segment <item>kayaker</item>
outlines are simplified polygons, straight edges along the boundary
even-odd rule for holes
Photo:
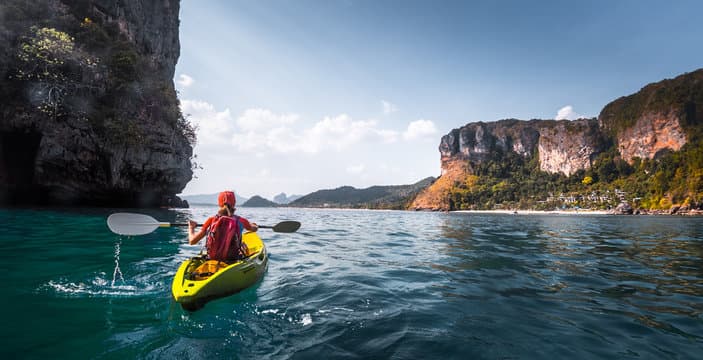
[[[220,208],[217,215],[208,218],[203,224],[199,232],[195,234],[195,228],[197,225],[196,221],[189,220],[189,225],[188,229],[189,237],[189,245],[196,245],[200,240],[207,236],[213,229],[211,229],[214,222],[220,217],[228,217],[233,218],[240,224],[237,244],[241,244],[242,249],[241,253],[246,253],[246,245],[241,242],[241,228],[245,229],[249,231],[257,231],[258,227],[256,223],[250,222],[247,219],[234,214],[235,210],[236,198],[234,192],[230,191],[223,191],[218,196],[218,205]],[[215,244],[210,244],[209,240],[207,246],[209,247],[218,246]],[[235,260],[233,259],[217,259],[220,260]],[[211,249],[208,249],[208,253],[211,254]]]

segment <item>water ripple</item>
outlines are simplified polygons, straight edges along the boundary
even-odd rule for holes
[[[703,219],[674,217],[533,216],[299,209],[239,209],[242,215],[264,225],[284,220],[299,220],[303,225],[298,233],[284,234],[261,230],[270,254],[269,269],[260,283],[236,295],[209,303],[203,310],[187,313],[170,299],[170,281],[181,260],[199,253],[202,247],[185,245],[185,229],[162,229],[143,237],[123,238],[107,232],[103,221],[110,210],[96,210],[79,213],[62,211],[0,211],[0,217],[7,226],[0,267],[8,272],[27,265],[17,254],[32,254],[42,260],[29,271],[12,271],[9,298],[22,298],[4,319],[16,326],[4,336],[7,351],[33,357],[51,357],[56,353],[92,358],[246,358],[269,359],[302,358],[654,358],[695,359],[703,350]],[[189,210],[148,212],[165,221],[204,220],[215,208],[197,207]],[[45,222],[32,228],[20,225],[40,215]],[[59,332],[65,340],[49,344],[43,340]]]

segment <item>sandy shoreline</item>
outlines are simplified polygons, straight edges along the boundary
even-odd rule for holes
[[[459,210],[447,211],[425,210],[408,210],[386,209],[351,208],[323,207],[288,207],[284,206],[278,208],[300,209],[323,210],[346,211],[357,211],[361,210],[366,211],[407,211],[430,212],[459,213],[473,213],[478,214],[482,213],[489,214],[500,214],[523,215],[603,215],[609,215],[613,212],[606,210],[588,210],[584,209],[576,210],[554,210],[550,211],[540,210]]]
[[[608,215],[612,213],[606,210],[587,210],[583,209],[581,210],[554,210],[550,211],[538,210],[462,210],[450,211],[453,213],[475,213],[498,214],[529,215],[547,215],[551,214],[560,215]]]

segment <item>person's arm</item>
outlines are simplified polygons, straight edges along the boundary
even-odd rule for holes
[[[241,221],[244,228],[249,231],[256,232],[258,229],[258,225],[255,223],[251,223],[246,219],[242,217],[239,217],[240,221]]]
[[[197,225],[196,221],[189,220],[189,224],[188,231],[189,234],[188,239],[190,245],[195,245],[206,235],[206,231],[210,225],[211,219],[209,218],[203,225],[198,233],[195,233],[195,228]]]

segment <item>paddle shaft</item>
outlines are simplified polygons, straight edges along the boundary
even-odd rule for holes
[[[168,227],[169,226],[180,226],[185,227],[190,225],[187,223],[169,223]],[[196,226],[201,226],[204,224],[196,224]]]
[[[167,223],[171,226],[187,226],[190,224],[186,223]],[[262,225],[258,225],[259,228],[273,228],[273,226]],[[196,226],[201,226],[204,224],[196,224]],[[166,226],[165,224],[164,226]]]
[[[178,226],[182,226],[184,227],[190,225],[187,223],[161,223],[160,227]],[[274,227],[275,226],[261,225],[257,225],[258,228],[269,229],[273,229]],[[201,226],[204,224],[196,224],[196,226]]]

